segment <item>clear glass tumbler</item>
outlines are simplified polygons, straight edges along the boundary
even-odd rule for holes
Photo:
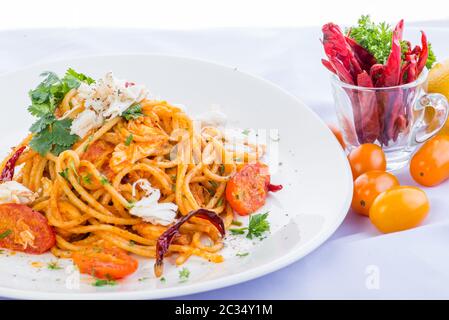
[[[449,111],[448,102],[442,94],[425,94],[424,89],[428,73],[425,69],[416,81],[399,86],[382,88],[369,88],[350,85],[339,80],[335,75],[331,75],[331,83],[335,102],[337,117],[349,150],[365,143],[375,143],[381,146],[386,154],[387,162],[387,170],[392,171],[404,167],[408,162],[416,147],[430,138],[438,132],[447,120]],[[434,115],[430,121],[426,115]]]

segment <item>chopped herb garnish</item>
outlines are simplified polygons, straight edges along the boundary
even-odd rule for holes
[[[90,135],[87,141],[89,142],[85,144],[83,148],[83,152],[86,152],[88,149],[90,145],[90,143],[93,139],[93,135]]]
[[[126,144],[124,145],[129,146],[133,140],[133,134],[131,134],[126,138],[125,143]]]
[[[121,116],[128,121],[132,119],[136,119],[142,116],[143,116],[141,104],[136,104],[131,106],[123,112]]]
[[[223,198],[220,198],[217,203],[217,206],[221,206],[223,203]]]
[[[237,226],[241,226],[244,224],[240,221],[234,220],[230,223],[233,225]]]
[[[3,239],[9,236],[12,232],[12,230],[8,229],[6,230],[0,234],[0,239]]]
[[[214,188],[216,189],[218,186],[217,182],[216,182],[212,180],[211,179],[210,183],[213,187]]]
[[[129,245],[131,246],[135,246],[136,244],[137,243],[133,240],[129,240]]]
[[[246,129],[242,131],[242,134],[248,136],[250,132],[250,130],[248,129]]]
[[[59,172],[59,175],[65,179],[68,180],[69,176],[68,175],[68,168],[65,168],[63,171]]]
[[[160,280],[162,283],[166,283],[166,278],[165,277],[161,277]]]
[[[248,229],[245,227],[243,228],[238,228],[230,229],[228,230],[232,233],[230,234],[237,235],[241,235],[245,233],[246,232],[244,231]]]
[[[96,279],[92,284],[92,286],[100,287],[107,286],[113,286],[117,285],[117,282],[115,280],[107,279]]]
[[[240,257],[244,257],[249,255],[249,252],[245,252],[247,253],[236,253],[236,256]]]
[[[82,176],[82,179],[85,184],[91,184],[92,182],[92,174],[90,173],[87,174]]]
[[[128,200],[128,206],[127,207],[128,209],[132,209],[135,205],[135,201],[134,200],[130,200],[129,202]]]
[[[222,163],[219,168],[219,171],[222,176],[225,172],[225,167]]]
[[[47,268],[50,270],[58,270],[62,269],[61,265],[60,267],[57,261],[52,261],[47,264]]]
[[[181,283],[186,282],[188,279],[190,275],[190,271],[186,268],[184,267],[183,269],[179,271],[179,278]]]
[[[100,181],[102,185],[106,185],[109,184],[109,181],[106,177],[102,176]]]
[[[149,277],[141,277],[143,278],[139,278],[138,281],[141,282],[142,282],[149,279]]]

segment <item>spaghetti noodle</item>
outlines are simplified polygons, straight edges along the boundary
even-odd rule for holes
[[[227,182],[245,163],[258,161],[264,152],[264,147],[247,144],[245,151],[229,150],[226,145],[226,137],[218,128],[209,126],[196,128],[191,118],[179,108],[165,101],[145,99],[138,102],[142,113],[137,117],[128,119],[118,116],[107,120],[98,128],[89,131],[87,135],[58,155],[49,152],[43,155],[29,147],[33,134],[26,137],[2,163],[2,169],[17,150],[26,147],[15,165],[22,166],[13,179],[38,195],[36,199],[27,206],[45,215],[56,236],[56,243],[50,250],[56,257],[71,258],[73,253],[94,247],[113,246],[142,257],[155,258],[157,240],[170,226],[152,222],[132,214],[133,207],[149,194],[144,187],[145,183],[160,193],[159,204],[175,204],[177,217],[185,216],[196,209],[207,209],[214,212],[222,218],[226,229],[230,226],[234,216],[233,209],[227,201],[225,194]],[[169,247],[167,254],[177,254],[175,264],[181,265],[191,256],[198,256],[215,263],[223,261],[220,251],[223,247],[223,241],[217,229],[207,220],[193,217],[181,226],[179,232]],[[72,89],[62,99],[54,113],[56,119],[73,119],[86,109],[85,100],[77,89]],[[204,237],[210,238],[209,245],[204,244]]]

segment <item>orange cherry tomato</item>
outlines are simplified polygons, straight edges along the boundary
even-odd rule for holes
[[[380,194],[374,201],[369,212],[369,216],[372,223],[383,233],[387,233],[400,231],[416,227],[422,222],[429,212],[430,206],[428,199],[424,191],[416,187],[406,186],[396,186]]]
[[[355,179],[354,184],[354,190],[352,202],[351,206],[354,211],[365,216],[369,216],[369,210],[372,204],[378,195],[383,192],[390,189],[395,186],[399,186],[399,182],[397,178],[393,175],[389,173],[382,171],[375,170],[377,171],[371,171],[364,173]]]
[[[418,183],[425,186],[436,186],[449,178],[449,136],[441,135],[433,138],[426,142],[415,154],[412,158],[410,164],[410,173],[414,180]]]
[[[367,143],[359,146],[350,152],[348,158],[353,176],[354,180],[363,173],[375,170],[386,171],[386,160],[385,155],[381,147],[375,144]]]
[[[268,186],[270,182],[270,176],[268,172],[268,168],[265,164],[258,163],[247,164],[228,181],[226,188],[226,199],[234,210],[240,215],[247,215],[252,213],[264,205],[268,191]]]
[[[343,135],[341,130],[336,126],[332,124],[329,124],[328,126],[329,128],[333,133],[344,150],[345,148],[346,150],[346,143],[345,143]]]
[[[127,254],[124,250],[115,247],[111,248],[96,247],[90,248],[80,251],[76,251],[71,255],[74,262],[78,267],[81,273],[88,274],[101,279],[107,279],[114,280],[123,278],[135,272],[138,266],[138,261]]]
[[[47,251],[55,245],[55,235],[54,231],[48,222],[45,216],[23,204],[6,203],[0,205],[0,247],[12,250],[33,254],[41,254]]]

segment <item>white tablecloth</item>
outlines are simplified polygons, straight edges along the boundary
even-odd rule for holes
[[[288,267],[260,278],[239,285],[185,297],[192,299],[288,299],[337,298],[449,298],[449,182],[435,188],[426,189],[432,205],[430,214],[421,227],[408,231],[386,235],[379,234],[366,218],[350,212],[341,226],[329,240],[314,252]],[[276,83],[296,95],[328,122],[335,119],[327,75],[320,63],[322,51],[319,40],[320,32],[319,28],[299,29],[238,29],[222,29],[199,31],[167,31],[92,29],[0,31],[0,72],[7,72],[33,64],[51,60],[97,54],[120,53],[164,53],[201,58],[237,67],[241,70],[259,75]],[[426,30],[438,57],[449,56],[449,22],[428,24]],[[415,184],[404,169],[398,175],[402,184]]]

